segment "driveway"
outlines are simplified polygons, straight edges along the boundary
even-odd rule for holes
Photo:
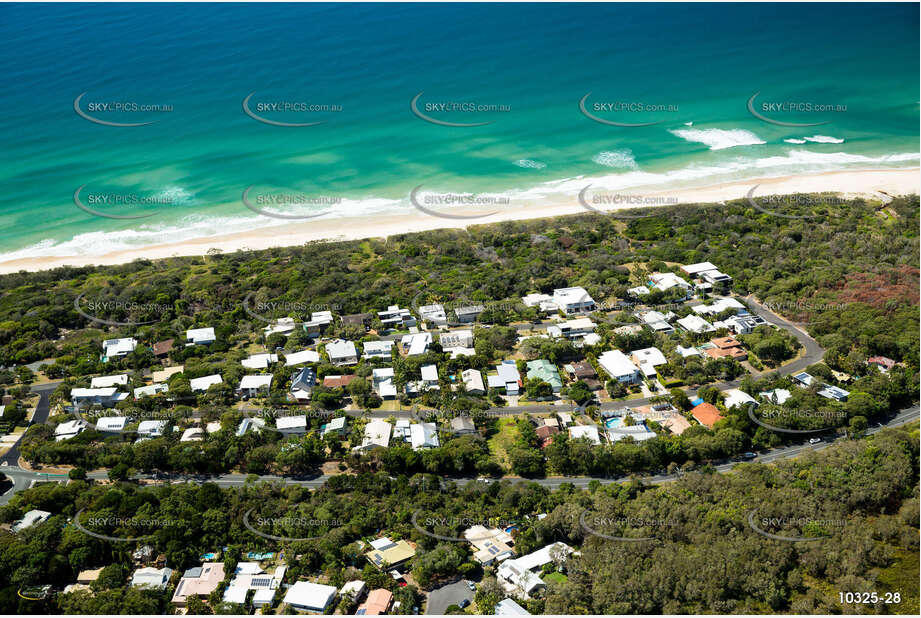
[[[474,592],[469,589],[465,579],[434,590],[429,594],[428,602],[425,613],[427,615],[444,615],[447,608],[452,605],[459,605],[463,599],[468,599],[472,603],[474,596]]]

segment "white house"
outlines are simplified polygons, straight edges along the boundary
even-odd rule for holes
[[[267,369],[272,364],[278,361],[278,357],[276,354],[262,353],[260,354],[255,354],[241,361],[241,363],[244,367],[252,369]]]
[[[187,340],[188,344],[206,345],[212,343],[216,340],[214,328],[212,327],[207,327],[187,330]]]
[[[497,603],[494,609],[493,615],[532,615],[511,598],[507,598]]]
[[[684,292],[686,298],[690,298],[691,294],[691,284],[673,273],[652,273],[649,278],[655,288],[661,291],[667,291],[676,288],[681,288]]]
[[[159,569],[151,567],[143,567],[134,571],[129,586],[136,587],[147,588],[157,590],[164,590],[168,585],[173,573],[172,569],[164,567]]]
[[[742,310],[746,310],[745,305],[732,297],[718,298],[711,305],[696,305],[691,307],[693,312],[700,315],[716,315],[728,309]]]
[[[244,417],[241,421],[235,433],[236,437],[241,437],[251,430],[258,431],[265,427],[265,421],[260,418],[256,418]]]
[[[284,597],[284,603],[296,610],[324,614],[331,606],[336,596],[337,589],[333,586],[319,584],[303,581],[298,581],[288,589]]]
[[[712,332],[716,330],[710,323],[696,315],[689,315],[685,317],[678,319],[677,322],[683,329],[689,332],[698,334],[708,332]]]
[[[133,392],[135,400],[147,396],[153,396],[159,393],[165,393],[169,391],[169,386],[163,382],[142,387],[135,388]]]
[[[639,369],[624,353],[619,350],[613,350],[602,353],[597,359],[600,366],[608,375],[620,382],[625,383],[635,383],[641,380],[641,374]]]
[[[418,310],[419,314],[423,321],[429,321],[440,327],[447,325],[447,317],[443,305],[439,304],[432,304],[430,305],[420,306]]]
[[[418,423],[410,426],[410,440],[413,450],[418,450],[430,448],[435,448],[439,446],[439,441],[437,433],[437,428],[435,423]]]
[[[469,348],[473,346],[474,338],[472,330],[458,330],[442,333],[439,338],[442,348],[446,350],[456,348]]]
[[[104,432],[118,432],[123,430],[128,421],[128,417],[124,416],[113,416],[111,417],[102,417],[97,419],[95,424],[97,431]]]
[[[401,347],[408,356],[414,356],[423,354],[427,351],[428,347],[432,342],[432,336],[430,332],[417,333],[404,335],[401,339]]]
[[[651,310],[644,313],[641,318],[648,327],[655,332],[660,332],[664,334],[670,334],[674,332],[674,328],[669,324],[669,320],[676,316],[671,312],[664,314],[658,311]]]
[[[600,445],[600,439],[598,429],[596,426],[588,425],[574,425],[569,428],[569,434],[571,439],[576,440],[574,439],[586,438],[594,445]]]
[[[751,404],[758,405],[756,400],[745,392],[738,389],[730,389],[723,392],[725,396],[724,404],[727,410],[737,406],[747,406]]]
[[[554,301],[552,296],[545,294],[537,293],[533,293],[522,297],[523,304],[527,307],[538,307],[541,312],[554,312],[559,310],[559,306]]]
[[[320,357],[319,353],[313,350],[305,350],[285,355],[285,366],[295,366],[307,363],[317,363],[320,361]]]
[[[273,378],[273,374],[258,374],[256,375],[247,375],[242,377],[240,384],[237,390],[238,394],[242,396],[253,397],[257,395],[261,391],[268,394]]]
[[[377,420],[371,420],[365,426],[362,444],[354,450],[368,451],[377,448],[388,448],[392,430],[391,424],[385,421]]]
[[[356,348],[353,342],[340,339],[337,339],[326,344],[326,351],[332,364],[340,366],[356,364],[358,361],[358,356]]]
[[[137,430],[138,435],[141,437],[153,438],[162,436],[164,434],[168,424],[167,420],[147,420],[139,423]]]
[[[396,395],[396,387],[394,383],[394,371],[392,367],[386,367],[384,368],[376,368],[372,370],[372,389],[383,399],[394,398]]]
[[[120,374],[122,375],[105,376],[95,377],[91,379],[91,388],[104,388],[121,385],[126,385],[128,382],[128,374]]]
[[[190,387],[193,392],[202,392],[206,391],[213,385],[222,383],[222,377],[218,374],[214,374],[212,375],[190,379]]]
[[[388,359],[392,358],[392,348],[395,342],[391,340],[381,340],[379,341],[368,341],[363,343],[363,357],[366,359],[377,358]]]
[[[85,430],[88,425],[89,424],[81,419],[76,419],[60,423],[55,429],[55,441],[61,441],[75,437]]]
[[[205,437],[205,433],[203,429],[199,427],[192,427],[185,429],[183,433],[180,438],[180,442],[202,441]]]
[[[106,407],[110,407],[114,405],[119,401],[126,399],[129,395],[128,393],[118,392],[115,387],[109,387],[105,388],[75,388],[71,389],[70,398],[76,408],[95,405],[100,405]]]
[[[489,388],[504,389],[508,395],[518,395],[520,391],[521,381],[520,374],[514,360],[507,360],[497,364],[497,375],[487,375],[487,381]]]
[[[475,369],[470,369],[462,371],[461,376],[463,382],[466,390],[469,394],[480,395],[485,394],[486,391],[484,385],[481,372]]]
[[[416,325],[416,320],[412,315],[408,309],[402,309],[397,305],[391,305],[384,311],[376,312],[383,326],[389,328],[397,329]]]
[[[616,442],[626,437],[631,437],[638,442],[648,440],[656,437],[656,434],[648,429],[643,422],[635,425],[629,426],[622,425],[605,429],[606,436],[611,443]]]
[[[702,356],[701,352],[697,349],[693,347],[688,347],[686,348],[680,345],[676,345],[676,350],[683,358],[687,358],[693,356]]]
[[[583,287],[570,287],[557,289],[553,290],[553,302],[566,314],[573,314],[593,312],[596,308],[596,303]]]
[[[786,401],[792,396],[790,391],[786,389],[778,389],[780,388],[759,393],[760,396],[767,401],[778,405],[782,405]]]
[[[559,324],[548,326],[547,333],[553,337],[561,337],[574,338],[593,333],[596,325],[587,317],[584,317],[560,322]]]
[[[306,433],[307,429],[307,419],[306,415],[299,415],[297,416],[280,416],[275,419],[276,427],[277,431],[285,435],[301,435]]]
[[[135,350],[138,344],[137,340],[133,338],[121,338],[115,339],[104,340],[102,345],[104,355],[107,359],[112,358],[120,358],[129,354]]]
[[[422,386],[427,390],[434,390],[439,388],[438,370],[436,364],[428,364],[420,367],[420,369],[422,380]]]
[[[321,426],[321,437],[324,437],[328,434],[332,433],[343,434],[347,427],[347,418],[343,416],[331,420],[327,423]]]
[[[296,321],[290,317],[284,317],[276,320],[271,324],[264,328],[265,335],[268,336],[274,334],[284,334],[286,335],[292,333],[296,327]]]

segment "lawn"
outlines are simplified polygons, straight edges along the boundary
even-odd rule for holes
[[[519,437],[519,433],[515,417],[503,417],[498,419],[497,426],[498,431],[487,440],[489,450],[499,464],[506,467],[510,465],[508,457],[508,450]]]
[[[543,577],[546,582],[555,582],[561,584],[567,583],[568,578],[565,574],[557,572],[553,572]]]

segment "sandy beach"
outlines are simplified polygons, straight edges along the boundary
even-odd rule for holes
[[[539,200],[524,201],[466,210],[451,208],[449,212],[454,215],[462,214],[470,218],[444,218],[413,209],[397,215],[295,221],[245,232],[201,238],[118,251],[99,255],[60,255],[18,259],[0,262],[0,274],[15,272],[44,270],[62,266],[105,265],[126,263],[138,259],[156,259],[181,256],[203,255],[213,248],[228,252],[298,245],[315,240],[352,240],[444,228],[462,228],[473,225],[586,213],[575,194]],[[716,203],[744,197],[758,184],[754,196],[831,192],[847,198],[860,197],[874,199],[919,193],[919,167],[894,170],[843,171],[757,179],[707,186],[674,188],[654,187],[618,192],[636,198],[626,209],[649,204],[671,205],[678,203]]]

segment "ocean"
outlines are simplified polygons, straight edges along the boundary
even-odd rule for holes
[[[917,4],[668,4],[0,4],[0,68],[6,80],[2,98],[0,169],[5,190],[0,211],[0,260],[51,255],[88,255],[281,224],[258,211],[327,218],[408,212],[412,189],[539,198],[591,184],[615,190],[665,184],[693,186],[818,171],[910,167],[919,165],[919,8]]]

